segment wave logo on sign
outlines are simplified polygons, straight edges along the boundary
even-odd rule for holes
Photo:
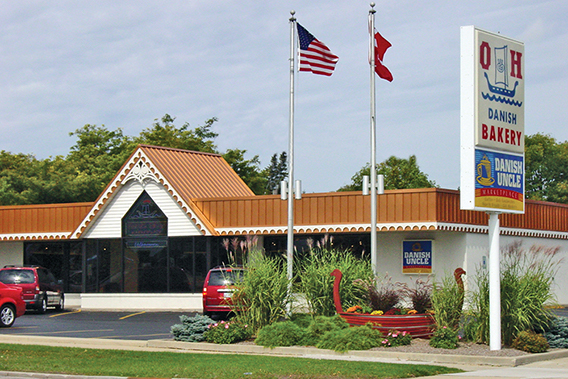
[[[493,83],[491,81],[488,72],[484,72],[484,76],[487,82],[489,93],[481,92],[483,99],[515,106],[522,107],[522,102],[514,100],[519,82],[517,79],[514,84],[510,89],[509,76],[520,79],[522,79],[521,68],[521,63],[522,53],[509,49],[507,45],[500,47],[495,47],[492,52],[488,42],[483,41],[480,47],[480,64],[484,70],[492,71]],[[491,62],[494,58],[496,63]],[[509,66],[511,70],[509,73]]]

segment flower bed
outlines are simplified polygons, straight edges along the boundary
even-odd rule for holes
[[[389,331],[394,330],[406,331],[410,333],[413,338],[431,338],[435,324],[434,318],[429,314],[381,315],[377,315],[360,313],[344,312],[341,305],[341,301],[339,293],[339,286],[342,276],[341,270],[334,270],[331,275],[335,277],[333,292],[336,311],[346,322],[352,326],[360,326],[370,323],[374,329],[378,329],[386,335]]]

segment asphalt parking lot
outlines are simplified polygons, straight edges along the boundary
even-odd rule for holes
[[[179,317],[183,315],[193,316],[196,312],[110,312],[88,311],[70,311],[56,312],[50,309],[47,313],[41,314],[29,311],[21,317],[17,318],[13,326],[9,328],[1,328],[0,333],[5,334],[62,337],[87,338],[100,338],[134,340],[171,339],[170,326],[181,323]]]

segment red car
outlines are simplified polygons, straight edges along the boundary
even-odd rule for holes
[[[245,270],[243,268],[227,267],[217,267],[210,270],[207,275],[205,280],[202,294],[203,296],[203,315],[211,315],[215,313],[227,313],[231,311],[231,298],[234,291],[234,284],[241,279]]]
[[[10,287],[0,282],[0,326],[4,327],[8,327],[12,326],[16,318],[22,316],[26,310],[26,304],[23,298],[22,289],[19,287]]]
[[[55,307],[56,311],[64,309],[64,293],[61,281],[57,281],[53,274],[46,268],[38,266],[6,266],[0,269],[0,282],[10,287],[19,287],[22,291],[24,300],[28,309],[33,309],[41,313],[45,313],[48,307]]]

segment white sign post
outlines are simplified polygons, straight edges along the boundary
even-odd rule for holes
[[[490,350],[501,350],[500,300],[499,213],[524,213],[524,61],[524,44],[500,35],[480,30],[472,26],[461,27],[461,181],[460,185],[461,197],[461,209],[483,211],[489,214],[489,228]]]

